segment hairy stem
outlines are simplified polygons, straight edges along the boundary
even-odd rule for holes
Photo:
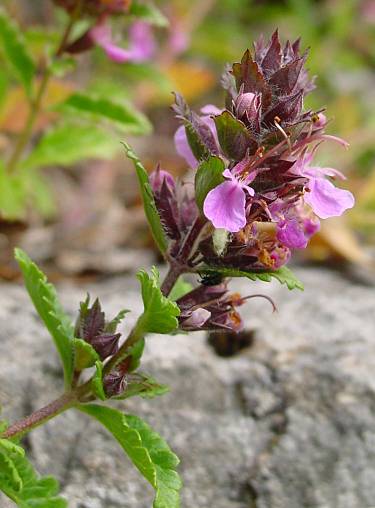
[[[162,284],[161,285],[160,289],[164,296],[168,296],[169,294],[173,288],[179,277],[184,271],[183,267],[177,264],[171,264]]]
[[[41,425],[75,405],[78,401],[76,393],[71,392],[64,394],[60,397],[42,408],[37,410],[27,417],[16,422],[9,427],[7,429],[1,436],[3,438],[19,438],[21,437],[35,428]]]
[[[186,265],[187,262],[194,252],[195,243],[203,229],[208,220],[201,216],[198,216],[195,220],[186,236],[182,245],[178,253],[176,258],[176,262],[182,265]],[[181,270],[182,274],[185,270]]]
[[[77,387],[73,391],[64,394],[59,398],[33,413],[25,418],[18,421],[11,425],[1,436],[3,438],[18,438],[29,432],[35,428],[41,425],[82,401],[91,400],[84,398],[91,395],[91,379],[85,383]],[[144,338],[144,334],[141,316],[123,344],[115,355],[106,364],[103,371],[103,376],[109,373],[128,355],[128,350],[138,342]],[[186,264],[173,261],[161,286],[161,290],[164,295],[168,296],[180,275],[190,269]],[[192,248],[202,229],[204,222],[198,219],[193,225],[180,251],[178,258],[182,260],[187,260],[192,252]]]
[[[51,74],[51,70],[47,67],[45,69],[34,99],[31,104],[30,110],[23,129],[15,145],[6,167],[8,173],[10,174],[16,171],[25,149],[29,142],[32,135],[33,128],[41,108],[43,99]],[[62,54],[65,46],[68,40],[75,22],[78,18],[80,13],[82,0],[77,3],[77,6],[70,18],[67,26],[63,33],[61,41],[55,53],[55,58],[59,58]]]
[[[142,325],[141,320],[141,316],[123,344],[115,355],[106,364],[103,371],[103,376],[109,373],[127,356],[129,348],[135,345],[136,343],[144,338],[144,334]]]

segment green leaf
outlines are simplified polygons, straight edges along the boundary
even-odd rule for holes
[[[219,273],[226,277],[245,277],[255,281],[256,280],[260,280],[266,282],[271,282],[272,278],[277,279],[281,284],[285,284],[289,290],[296,289],[304,290],[303,284],[293,273],[288,267],[284,266],[277,270],[251,271],[239,270],[235,268],[228,268],[220,267],[206,266],[199,270],[199,273],[206,274],[215,273]]]
[[[244,158],[248,149],[256,149],[257,145],[256,141],[253,138],[251,133],[241,121],[236,119],[229,111],[225,111],[221,114],[214,117],[219,143],[224,154],[230,159],[238,161]]]
[[[22,83],[29,96],[31,95],[31,90],[32,82],[35,72],[35,67],[32,59],[27,50],[21,30],[16,24],[7,14],[4,9],[0,8],[0,43],[2,46],[5,56],[14,69],[18,77]]]
[[[74,356],[75,361],[74,366],[75,370],[79,372],[85,369],[93,366],[96,362],[100,360],[99,356],[93,347],[89,343],[81,339],[75,338],[73,339],[74,351],[75,351]]]
[[[57,497],[59,486],[57,481],[52,477],[39,477],[36,473],[26,457],[23,449],[19,446],[6,439],[0,439],[0,490],[4,492],[19,508],[67,508],[67,501],[60,497]]]
[[[127,354],[126,357],[127,357],[131,356],[131,360],[130,364],[128,368],[128,372],[134,372],[139,367],[141,358],[143,354],[145,345],[145,339],[141,338],[131,347],[127,350]]]
[[[161,252],[164,254],[167,248],[167,243],[166,239],[159,215],[157,211],[147,172],[138,158],[127,143],[123,143],[126,151],[127,157],[133,161],[137,175],[142,197],[145,212],[153,237],[156,244]]]
[[[164,15],[156,6],[150,3],[146,4],[136,0],[133,0],[129,12],[129,14],[148,23],[161,27],[168,27],[169,23],[168,19]]]
[[[96,371],[92,379],[91,385],[94,393],[100,400],[106,400],[107,398],[104,390],[103,383],[103,363],[99,360],[95,363]]]
[[[170,333],[178,327],[178,322],[177,317],[180,313],[178,306],[168,298],[163,295],[159,286],[159,274],[156,268],[153,266],[151,276],[145,270],[141,270],[136,274],[141,284],[142,296],[144,307],[144,312],[140,319],[140,326],[144,333]]]
[[[105,325],[104,333],[115,333],[117,329],[117,327],[125,317],[128,312],[131,312],[127,309],[123,309],[118,312],[118,314],[112,320]]]
[[[40,213],[44,218],[52,218],[56,213],[57,209],[55,201],[54,191],[45,177],[37,168],[29,168],[26,170],[18,172],[25,188],[26,197],[30,207]]]
[[[115,438],[137,468],[153,487],[156,492],[153,508],[178,508],[180,504],[179,492],[182,485],[181,479],[176,471],[179,459],[170,449],[166,442],[141,419],[132,415],[125,415],[114,409],[91,404],[80,406],[80,410],[97,419]]]
[[[0,160],[0,213],[3,218],[11,220],[23,218],[26,213],[26,208],[27,198],[25,191],[24,181],[19,174],[11,175],[7,173],[3,163]]]
[[[190,121],[186,120],[184,121],[186,137],[191,150],[196,159],[199,161],[208,157],[210,153],[206,146],[202,141],[198,133]]]
[[[0,477],[2,473],[7,477],[9,485],[13,489],[18,492],[22,489],[23,483],[18,471],[12,459],[12,455],[19,455],[24,456],[24,450],[20,447],[12,442],[6,439],[0,439]]]
[[[24,277],[26,287],[34,306],[53,339],[62,361],[64,371],[65,387],[70,387],[73,375],[73,348],[74,328],[69,318],[64,312],[58,299],[56,291],[53,285],[49,283],[45,275],[31,259],[18,247],[15,251],[15,257],[18,262]]]
[[[193,289],[193,285],[186,281],[182,278],[184,277],[180,276],[171,291],[168,297],[169,297],[170,300],[175,301],[181,297],[185,295]]]
[[[209,191],[216,187],[226,179],[222,175],[225,168],[224,162],[218,157],[213,156],[199,164],[195,178],[195,190],[196,202],[200,210],[203,210],[204,201]]]
[[[77,60],[72,57],[68,56],[62,56],[58,58],[54,58],[52,55],[51,61],[48,68],[52,75],[58,78],[63,78],[67,74],[73,72],[76,68],[77,64]]]
[[[116,152],[121,144],[116,142],[110,134],[105,132],[99,128],[92,125],[83,125],[71,123],[64,123],[54,127],[44,135],[29,157],[23,163],[23,169],[27,169],[52,165],[68,166],[88,158],[95,158],[110,159]]]
[[[92,118],[99,120],[106,120],[112,122],[124,132],[132,134],[149,134],[152,130],[152,126],[147,118],[139,111],[135,110],[134,106],[116,103],[106,98],[97,98],[79,93],[75,93],[57,107],[63,111],[71,111],[75,114],[85,114]]]

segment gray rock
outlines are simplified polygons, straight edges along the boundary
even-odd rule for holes
[[[245,293],[263,292],[273,298],[279,310],[273,315],[268,302],[251,300],[242,310],[248,326],[256,329],[255,345],[230,359],[218,358],[206,343],[204,334],[149,337],[142,369],[173,388],[166,396],[149,401],[136,398],[118,405],[127,412],[139,414],[167,439],[182,461],[180,470],[185,485],[182,496],[182,506],[189,508],[375,508],[375,345],[374,324],[375,288],[358,285],[332,272],[321,269],[300,269],[296,272],[305,283],[306,292],[290,291],[276,282],[270,284],[235,281],[233,286]],[[31,433],[24,442],[38,471],[58,476],[71,508],[149,508],[152,503],[152,490],[138,474],[110,436],[86,416],[71,410]],[[61,369],[48,334],[39,323],[23,288],[3,284],[0,288],[0,399],[4,417],[12,421],[43,405],[58,395],[61,388]],[[106,311],[111,315],[124,306],[134,311],[125,320],[124,330],[128,330],[142,308],[134,278],[124,276],[89,287],[61,287],[59,291],[66,309],[74,315],[79,299],[88,291],[101,297]],[[0,496],[0,507],[14,506]]]

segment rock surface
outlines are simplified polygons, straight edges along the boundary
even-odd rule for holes
[[[207,344],[204,334],[149,337],[142,369],[173,388],[168,395],[149,401],[135,398],[123,405],[126,411],[139,414],[164,436],[182,460],[180,471],[185,484],[182,505],[186,508],[375,508],[375,292],[373,287],[361,286],[325,269],[300,269],[295,271],[306,285],[305,292],[291,292],[276,283],[268,284],[242,281],[234,284],[245,293],[262,291],[273,298],[279,310],[273,315],[268,302],[251,300],[243,310],[248,326],[256,328],[256,340],[252,347],[229,359],[218,358]],[[149,508],[152,504],[152,490],[138,474],[109,435],[86,416],[70,411],[30,434],[24,443],[39,472],[57,475],[71,508]],[[3,284],[0,288],[0,403],[3,407],[3,416],[12,421],[34,410],[58,395],[61,388],[61,371],[51,342],[35,314],[23,288]],[[131,277],[114,279],[89,287],[61,287],[59,292],[67,310],[73,314],[86,290],[102,298],[104,308],[110,315],[124,306],[132,310],[124,325],[128,330],[141,308],[136,282]],[[0,496],[0,507],[7,508],[14,505]]]

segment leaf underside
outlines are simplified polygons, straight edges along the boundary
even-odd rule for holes
[[[133,415],[126,415],[115,409],[93,404],[79,406],[81,411],[95,418],[111,433],[140,472],[145,477],[155,490],[154,508],[176,508],[180,507],[179,491],[182,485],[181,479],[176,471],[179,459],[170,449],[166,442],[141,419]]]
[[[282,284],[285,284],[289,290],[296,289],[303,290],[304,288],[303,284],[294,274],[289,268],[285,266],[280,268],[277,270],[269,270],[249,271],[241,270],[234,268],[205,266],[198,271],[203,274],[216,273],[220,273],[225,277],[245,277],[254,281],[259,280],[266,282],[271,282],[273,278],[277,280]]]

